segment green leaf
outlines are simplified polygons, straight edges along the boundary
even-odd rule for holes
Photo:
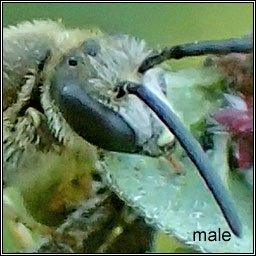
[[[236,208],[243,224],[243,237],[240,239],[231,234],[232,239],[228,242],[224,241],[216,242],[193,241],[193,231],[217,232],[219,227],[223,231],[230,231],[216,203],[192,164],[188,159],[183,159],[183,169],[185,173],[182,175],[177,175],[168,161],[162,158],[156,159],[134,155],[130,155],[119,153],[108,153],[104,159],[105,171],[107,171],[109,180],[115,191],[125,200],[147,218],[148,224],[154,224],[160,229],[175,236],[186,244],[191,246],[203,252],[222,253],[248,253],[252,252],[253,238],[252,234],[253,220],[253,203],[252,193],[236,174],[232,174],[229,180],[229,187],[235,203]],[[226,152],[220,152],[216,151],[216,154],[226,154]],[[221,166],[224,170],[227,167]]]
[[[197,122],[206,115],[211,112],[218,107],[223,103],[222,96],[224,84],[221,76],[216,69],[212,68],[202,68],[197,70],[195,69],[190,69],[182,70],[175,72],[169,72],[165,74],[165,79],[168,86],[167,96],[173,108],[181,118],[183,120],[184,124],[188,126]]]

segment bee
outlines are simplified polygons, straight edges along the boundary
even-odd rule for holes
[[[252,52],[252,44],[250,39],[237,39],[218,42],[206,42],[202,44],[189,44],[175,47],[156,53],[149,49],[144,41],[124,34],[107,35],[99,31],[94,31],[75,29],[68,30],[59,22],[39,20],[41,21],[27,22],[3,30],[3,118],[4,178],[5,186],[18,185],[26,206],[36,221],[50,227],[59,226],[57,230],[52,229],[50,239],[38,249],[38,252],[144,252],[150,250],[155,230],[150,226],[108,188],[97,169],[97,161],[105,151],[122,152],[157,157],[167,154],[166,150],[174,140],[170,132],[165,144],[161,143],[161,137],[168,129],[172,132],[196,166],[220,207],[231,229],[237,236],[241,236],[241,225],[233,205],[224,186],[212,170],[211,164],[199,145],[182,124],[169,105],[165,94],[166,86],[162,78],[163,70],[156,66],[167,59],[206,54],[225,54],[231,52]],[[132,231],[137,230],[136,240]],[[63,244],[64,236],[68,242]],[[28,191],[29,186],[33,192]]]

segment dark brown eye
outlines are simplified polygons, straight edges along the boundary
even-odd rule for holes
[[[77,66],[78,63],[76,59],[75,58],[71,58],[68,60],[68,64],[71,66]]]

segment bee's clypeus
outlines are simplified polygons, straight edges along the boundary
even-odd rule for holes
[[[189,149],[186,141],[191,138],[182,127],[180,131],[176,131],[180,124],[168,105],[165,93],[166,89],[162,69],[154,66],[169,58],[178,58],[194,55],[213,53],[227,53],[231,51],[247,52],[251,49],[246,40],[242,47],[240,42],[232,42],[236,47],[230,46],[230,42],[225,42],[225,51],[214,50],[211,44],[203,44],[204,49],[197,50],[190,44],[153,55],[153,51],[146,46],[145,42],[127,35],[110,35],[84,30],[66,30],[61,24],[50,21],[35,21],[31,23],[27,22],[4,30],[3,51],[3,118],[4,178],[6,186],[12,183],[28,165],[30,160],[51,164],[52,155],[61,156],[67,151],[74,152],[90,152],[90,158],[96,162],[103,150],[141,154],[153,157],[157,157],[166,153],[166,148],[173,143],[173,136],[166,140],[165,144],[161,143],[161,136],[169,129],[177,136],[178,140],[185,149],[198,168],[220,206],[231,228],[236,235],[240,235],[240,226],[231,203],[219,183],[216,190],[216,179],[208,173],[207,158],[203,155],[204,163],[198,163],[196,155],[204,154],[201,148]],[[145,224],[142,218],[137,216],[116,196],[105,187],[92,160],[87,183],[86,198],[73,207],[72,213],[63,202],[63,212],[53,215],[58,219],[56,223],[49,221],[48,215],[38,217],[37,211],[30,210],[36,220],[48,225],[60,225],[58,232],[53,234],[51,239],[38,250],[42,252],[143,252],[151,249],[154,230]],[[83,244],[63,245],[60,240],[64,229],[69,235],[78,233]],[[81,183],[79,179],[71,177],[70,182],[75,186]],[[223,208],[221,200],[225,200],[229,207]],[[157,108],[157,101],[161,102],[163,111]],[[132,242],[136,233],[137,243]],[[169,127],[173,121],[177,127]],[[224,193],[224,197],[218,196],[217,193]],[[80,163],[82,159],[78,157],[76,161]]]

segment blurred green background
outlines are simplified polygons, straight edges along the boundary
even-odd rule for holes
[[[251,31],[253,27],[253,3],[3,3],[3,26],[14,25],[21,21],[37,19],[51,19],[55,20],[62,19],[64,24],[69,27],[77,27],[90,28],[97,27],[109,33],[125,33],[133,35],[146,40],[147,43],[154,48],[159,47],[171,46],[177,44],[185,43],[197,40],[206,40],[221,39],[245,35]],[[172,61],[173,69],[187,68],[193,65],[200,65],[201,57],[194,57],[184,60]]]
[[[253,27],[253,3],[150,3],[3,3],[3,26],[14,25],[21,21],[37,19],[51,19],[56,20],[61,19],[66,26],[86,28],[98,27],[107,32],[112,33],[127,33],[144,39],[153,47],[160,47],[173,45],[198,40],[205,40],[220,39],[239,36],[249,33]],[[158,235],[157,252],[178,252],[179,245],[162,234]],[[183,248],[182,252],[187,252]],[[187,61],[188,65],[192,63]]]
[[[42,18],[58,19],[61,18],[66,25],[76,27],[84,27],[97,26],[108,32],[122,32],[134,35],[144,39],[153,46],[163,46],[197,40],[216,39],[227,38],[233,36],[239,36],[249,32],[253,26],[253,3],[152,3],[3,3],[3,22],[4,26],[27,20]]]

